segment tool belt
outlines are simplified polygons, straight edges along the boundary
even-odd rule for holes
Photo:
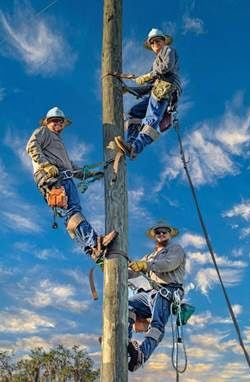
[[[156,79],[153,86],[152,91],[152,96],[158,100],[159,101],[163,100],[164,99],[169,98],[172,93],[175,89],[174,85],[171,83],[170,82],[158,79]]]

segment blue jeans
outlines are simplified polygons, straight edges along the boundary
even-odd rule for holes
[[[133,123],[129,124],[127,138],[127,142],[132,144],[134,148],[136,153],[142,152],[145,146],[153,142],[153,140],[150,136],[145,134],[140,131],[146,124],[156,130],[157,130],[166,110],[169,103],[169,99],[164,99],[160,101],[151,96],[145,96],[143,100],[138,103],[131,108],[128,113],[129,115],[129,119],[142,119],[141,123]]]
[[[79,196],[77,188],[73,180],[71,179],[66,179],[61,181],[61,185],[64,187],[66,194],[68,198],[68,206],[66,210],[62,210],[63,212],[65,224],[66,226],[70,217],[77,213],[82,213],[82,208],[81,208]],[[76,239],[78,243],[83,250],[87,254],[91,254],[90,247],[95,247],[97,239],[97,235],[95,231],[88,221],[84,217],[84,220],[77,226],[76,231]]]
[[[171,302],[165,298],[160,295],[160,293],[155,290],[150,291],[138,293],[131,297],[128,302],[128,306],[129,310],[135,313],[138,317],[145,318],[151,318],[150,328],[154,328],[158,329],[159,336],[157,340],[149,336],[145,337],[143,341],[140,346],[140,349],[143,353],[144,357],[144,361],[147,361],[164,336],[165,330],[165,326],[168,320],[170,313],[170,308]],[[129,318],[128,335],[129,341],[132,337],[132,330],[134,319]],[[149,334],[150,336],[150,329]]]

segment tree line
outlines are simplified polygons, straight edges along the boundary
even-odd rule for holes
[[[15,353],[6,351],[0,353],[0,382],[72,382],[94,382],[98,380],[99,374],[99,369],[93,369],[94,362],[85,351],[79,349],[79,346],[74,346],[70,349],[65,348],[63,345],[58,345],[56,348],[46,351],[41,347],[36,348],[31,350],[27,357],[23,358],[20,360],[16,360]]]

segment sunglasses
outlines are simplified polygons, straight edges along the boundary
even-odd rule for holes
[[[163,41],[165,40],[158,38],[160,39],[155,39],[150,41],[150,45],[154,45],[154,43],[158,44]]]
[[[157,229],[153,232],[155,232],[155,235],[166,234],[172,232],[170,230],[166,229]]]
[[[63,119],[59,118],[51,118],[50,117],[49,122],[57,123],[61,123],[61,124],[65,121]]]

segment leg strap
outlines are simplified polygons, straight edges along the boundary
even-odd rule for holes
[[[145,337],[149,337],[152,338],[158,342],[162,339],[163,333],[158,329],[154,327],[151,327],[145,335]]]
[[[78,212],[79,213],[76,213],[70,217],[67,223],[67,230],[71,238],[74,239],[76,236],[76,229],[82,221],[86,220],[85,219],[82,214]]]
[[[129,128],[129,127],[131,124],[140,125],[142,120],[139,118],[130,118],[126,120],[124,124],[124,129],[126,132]]]
[[[150,126],[148,125],[144,125],[141,131],[139,132],[149,136],[153,141],[157,139],[159,137],[160,133],[156,130]]]
[[[134,311],[130,310],[128,310],[128,318],[132,320],[133,320],[134,323],[136,320],[136,313]]]

